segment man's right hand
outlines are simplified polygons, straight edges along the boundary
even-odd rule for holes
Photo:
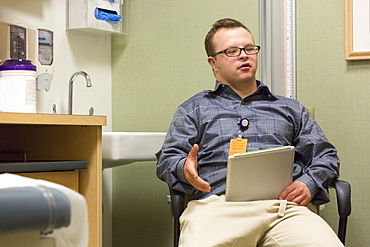
[[[188,182],[190,184],[196,189],[200,190],[201,191],[208,192],[212,189],[211,188],[210,184],[199,177],[198,172],[198,168],[197,153],[199,149],[199,145],[195,144],[194,145],[189,153],[184,165],[184,174],[185,178]]]

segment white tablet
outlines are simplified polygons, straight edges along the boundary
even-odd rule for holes
[[[241,201],[264,200],[277,199],[280,194],[292,181],[292,177],[294,161],[295,149],[293,146],[285,146],[281,147],[261,150],[232,155],[228,159],[226,185],[226,201]]]

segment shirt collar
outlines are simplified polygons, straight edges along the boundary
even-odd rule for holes
[[[270,92],[268,86],[261,82],[262,81],[257,80],[257,90],[252,94],[246,97],[247,98],[251,98],[256,96],[263,99],[272,100],[277,100],[278,98]],[[219,81],[216,81],[215,89],[212,91],[210,91],[215,93],[218,92],[223,92],[230,95],[232,94],[236,94],[235,92],[229,85],[220,83]]]

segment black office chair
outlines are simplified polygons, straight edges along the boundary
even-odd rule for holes
[[[345,181],[341,180],[335,180],[331,186],[336,190],[337,202],[339,218],[338,236],[344,246],[346,235],[347,221],[348,217],[351,213],[351,188],[349,183]],[[187,201],[184,193],[174,190],[170,189],[170,193],[171,201],[170,200],[172,214],[174,223],[174,247],[177,247],[179,239],[180,233],[180,224],[179,219],[186,206]]]

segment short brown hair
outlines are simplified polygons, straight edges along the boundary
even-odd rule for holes
[[[212,40],[215,34],[219,29],[224,28],[230,29],[234,28],[238,28],[240,27],[245,29],[250,33],[251,33],[249,29],[239,21],[229,18],[225,18],[217,21],[212,25],[212,27],[205,37],[205,47],[207,55],[208,56],[209,56],[215,53],[213,40]]]

